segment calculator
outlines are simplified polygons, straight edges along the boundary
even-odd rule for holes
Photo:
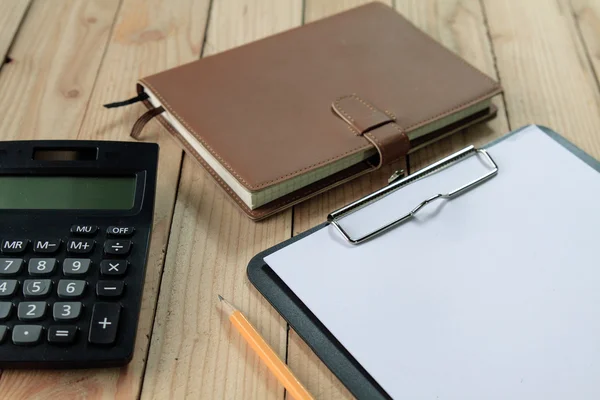
[[[14,141],[0,143],[0,368],[84,368],[118,366],[129,362],[133,354],[152,224],[159,146],[151,143],[96,141]]]

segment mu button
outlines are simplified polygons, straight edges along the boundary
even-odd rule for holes
[[[71,228],[71,233],[76,235],[83,236],[90,236],[95,235],[98,230],[98,227],[93,225],[72,225]]]

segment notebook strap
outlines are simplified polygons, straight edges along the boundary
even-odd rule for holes
[[[400,159],[405,156],[410,148],[409,140],[405,131],[396,123],[396,119],[391,113],[382,111],[367,101],[355,94],[343,96],[335,100],[332,105],[332,108],[337,115],[350,126],[352,131],[370,141],[379,152],[379,164],[377,168]]]
[[[140,117],[134,124],[130,133],[130,136],[137,140],[140,136],[143,129],[148,122],[155,117],[160,114],[166,110],[161,106],[159,107],[153,108],[149,110]]]

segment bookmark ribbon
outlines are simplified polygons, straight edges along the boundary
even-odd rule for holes
[[[142,92],[136,96],[132,98],[123,101],[110,103],[104,105],[104,107],[109,109],[112,108],[116,108],[136,103],[142,101],[147,100],[149,97],[148,93]]]

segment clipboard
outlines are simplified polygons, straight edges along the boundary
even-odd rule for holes
[[[330,214],[327,221],[258,254],[250,260],[247,270],[249,280],[309,346],[321,360],[338,378],[356,398],[387,399],[391,398],[383,389],[340,343],[264,261],[265,257],[307,236],[329,224],[336,225],[337,219],[378,199],[396,185],[402,186],[400,181],[391,184]],[[452,155],[401,180],[410,183],[411,179],[426,177],[428,168],[430,173],[439,168],[444,168],[450,163],[459,162],[463,156],[474,151],[483,151],[497,143],[506,139],[528,127],[524,126],[490,143],[480,149],[468,148]],[[549,128],[537,125],[538,128],[563,147],[600,173],[600,162],[595,159]],[[391,229],[412,215],[408,214],[363,237],[352,237],[337,226],[338,231],[349,242],[358,245],[362,242]],[[452,192],[469,190],[491,178],[495,175],[491,172],[490,175],[468,183]],[[434,199],[430,198],[425,200],[411,211],[413,215]],[[450,198],[453,193],[446,193]],[[493,164],[493,153],[490,158]],[[495,166],[495,173],[499,168]]]

